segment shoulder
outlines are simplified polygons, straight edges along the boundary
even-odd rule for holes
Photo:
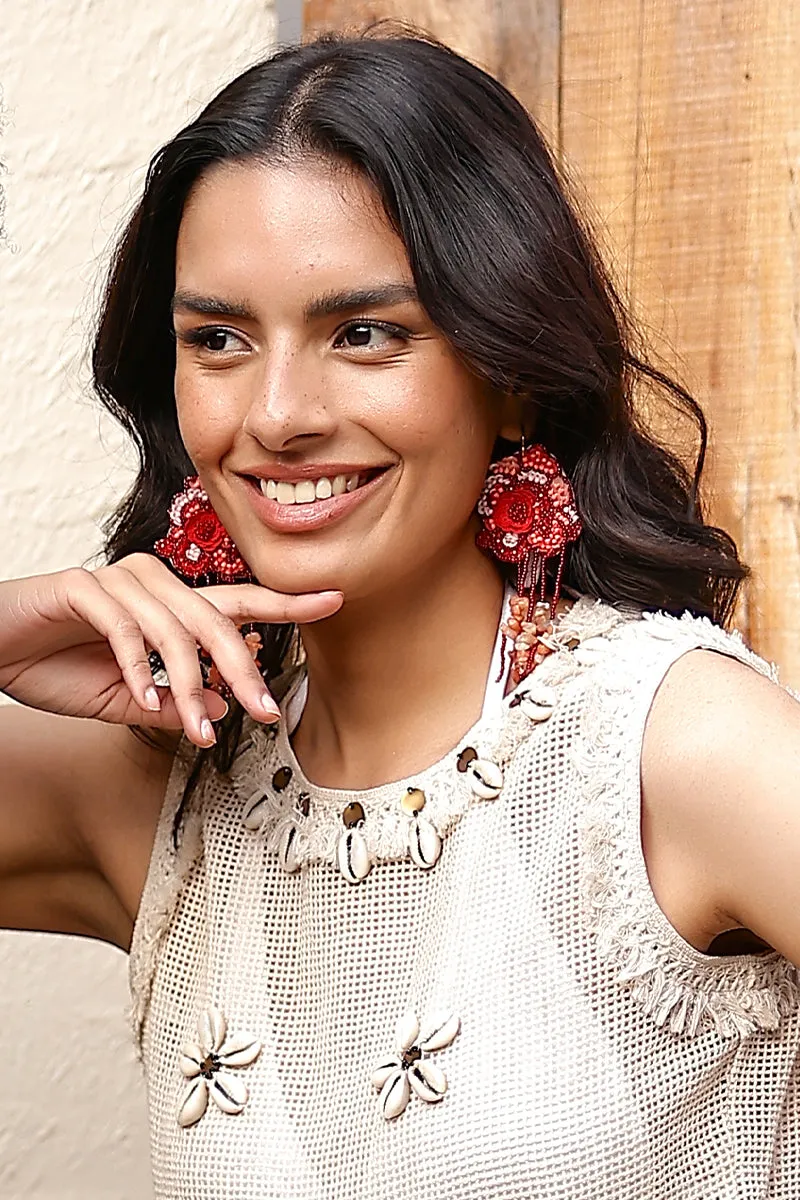
[[[656,691],[646,723],[641,760],[643,835],[655,876],[664,860],[678,862],[687,887],[705,896],[709,934],[733,927],[747,927],[795,962],[800,960],[800,894],[796,867],[800,850],[800,702],[777,682],[777,671],[720,629],[714,636],[673,661]],[[734,645],[742,646],[740,653],[730,653]]]

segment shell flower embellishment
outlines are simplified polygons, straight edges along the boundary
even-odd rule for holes
[[[252,1036],[244,1033],[227,1036],[227,1024],[222,1012],[210,1006],[198,1019],[198,1042],[185,1044],[181,1050],[180,1068],[184,1076],[191,1081],[178,1110],[178,1123],[183,1127],[189,1127],[199,1121],[206,1111],[210,1094],[219,1109],[226,1114],[235,1115],[243,1110],[249,1099],[248,1088],[242,1080],[229,1073],[229,1069],[245,1067],[253,1063],[261,1052],[262,1044]]]
[[[444,1097],[448,1087],[447,1080],[441,1068],[426,1056],[448,1046],[454,1041],[460,1029],[460,1018],[454,1014],[441,1015],[428,1022],[422,1035],[416,1013],[410,1010],[399,1019],[395,1033],[395,1055],[389,1057],[376,1068],[372,1076],[372,1085],[380,1091],[379,1103],[385,1120],[393,1120],[405,1111],[413,1091],[420,1099],[428,1103],[436,1103]]]

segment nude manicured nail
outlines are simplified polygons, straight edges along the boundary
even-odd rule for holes
[[[160,711],[161,707],[160,699],[157,691],[154,686],[148,686],[145,691],[145,701],[147,709],[151,711]]]
[[[202,718],[200,725],[200,732],[203,740],[210,744],[216,743],[216,736],[212,724],[208,718]]]
[[[264,693],[261,700],[262,706],[265,711],[271,719],[275,720],[279,719],[281,715],[280,710],[273,699],[268,693]]]

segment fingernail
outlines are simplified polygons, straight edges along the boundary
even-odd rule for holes
[[[153,685],[147,687],[144,694],[145,696],[146,707],[152,711],[160,711],[161,707],[160,699],[157,690]]]
[[[210,745],[216,744],[216,736],[211,721],[207,718],[202,718],[200,725],[200,732],[203,739],[205,741]]]
[[[229,704],[223,698],[223,702],[225,706],[224,711],[218,715],[210,719],[215,722],[222,720],[228,714],[229,710]]]
[[[279,709],[270,695],[265,692],[262,696],[261,700],[262,706],[271,720],[276,720],[280,719],[281,714]]]

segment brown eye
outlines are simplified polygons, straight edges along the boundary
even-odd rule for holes
[[[404,340],[407,336],[406,331],[398,327],[381,323],[360,321],[351,323],[341,331],[336,344],[344,348],[357,349],[363,348],[374,350],[385,348],[393,340]]]
[[[348,344],[352,346],[366,346],[370,344],[371,335],[375,332],[386,332],[377,330],[372,325],[360,324],[351,326],[345,333],[345,339]]]
[[[213,355],[227,354],[247,349],[247,345],[241,336],[223,327],[202,327],[189,329],[182,332],[176,329],[176,336],[179,342],[196,347]]]
[[[220,352],[229,348],[227,344],[230,335],[224,330],[212,330],[207,332],[201,344],[208,350]]]

